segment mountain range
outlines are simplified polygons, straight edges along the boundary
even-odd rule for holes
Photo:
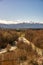
[[[8,28],[13,29],[17,29],[21,28],[19,29],[26,28],[31,28],[35,29],[36,28],[41,29],[39,28],[43,29],[43,24],[35,23],[24,23],[12,24],[1,24],[0,22],[0,28],[6,28],[10,29]]]

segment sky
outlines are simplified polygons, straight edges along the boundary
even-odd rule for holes
[[[8,23],[12,22],[11,23],[16,21],[17,22],[28,22],[32,23],[33,22],[37,22],[35,23],[39,22],[43,23],[43,0],[0,0],[0,22],[5,23],[3,22],[7,23],[10,22]]]

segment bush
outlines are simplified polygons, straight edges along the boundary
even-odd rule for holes
[[[18,36],[17,32],[13,32],[13,34],[11,30],[10,32],[8,31],[3,31],[5,32],[1,32],[0,35],[0,48],[5,48],[7,44],[14,45],[15,45],[15,41],[18,40]]]

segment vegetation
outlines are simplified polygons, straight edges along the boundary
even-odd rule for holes
[[[33,51],[30,45],[28,47],[28,44],[24,44],[24,42],[22,41],[18,41],[18,38],[24,34],[25,38],[27,39],[35,45],[40,48],[43,49],[43,30],[34,30],[30,29],[20,30],[12,30],[4,29],[0,29],[0,50],[7,47],[8,48],[8,52],[10,47],[10,46],[14,46],[15,45],[15,41],[17,41],[18,42],[16,46],[17,46],[17,49],[11,52],[9,52],[3,54],[1,55],[0,53],[0,62],[1,60],[0,65],[10,65],[8,64],[13,65],[21,65],[20,63],[22,63],[22,65],[33,65],[38,65],[37,61],[36,61],[38,57],[39,59],[39,56],[35,54],[37,53]],[[4,61],[4,62],[1,61],[5,60]],[[3,58],[2,59],[2,57],[3,57]],[[35,60],[35,61],[34,62],[34,60]],[[28,64],[26,64],[26,63],[27,63]]]
[[[27,30],[25,33],[25,37],[32,42],[38,47],[42,49],[43,49],[43,30]]]
[[[0,48],[4,48],[8,45],[6,44],[15,45],[15,44],[14,40],[15,42],[18,38],[18,36],[17,32],[13,31],[6,30],[4,31],[5,30],[0,30]]]

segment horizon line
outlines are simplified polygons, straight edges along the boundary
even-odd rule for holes
[[[26,23],[30,23],[30,24],[34,23],[34,24],[38,23],[39,24],[43,24],[43,22],[34,22],[36,21],[32,22],[34,21],[28,21],[30,20],[26,21],[16,20],[15,21],[5,20],[0,20],[0,24],[15,24]]]

